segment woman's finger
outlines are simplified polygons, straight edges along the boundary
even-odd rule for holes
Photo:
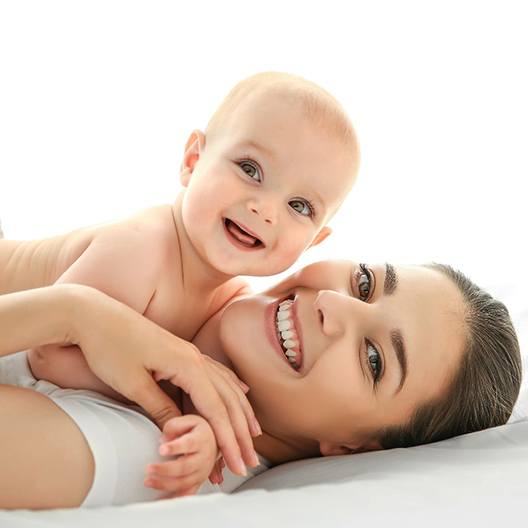
[[[209,423],[214,431],[217,444],[225,459],[227,466],[234,474],[246,476],[247,472],[237,438],[244,435],[244,428],[235,435],[235,429],[236,425],[232,424],[225,404],[209,377],[205,367],[205,363],[198,359],[195,363],[191,363],[185,373],[179,372],[177,376],[171,377],[170,381],[175,385],[180,387],[188,393],[196,409]],[[246,435],[251,443],[251,438],[246,426]]]
[[[240,399],[237,393],[240,389],[236,389],[226,383],[224,378],[216,371],[212,368],[210,378],[225,404],[239,444],[244,462],[248,465],[254,467],[259,465],[259,460],[254,448],[252,439],[249,431],[247,419],[240,404]]]
[[[228,375],[229,379],[238,385],[242,389],[244,393],[247,393],[251,388],[241,380],[238,377],[233,371],[221,363],[208,356],[204,355],[203,357],[209,364],[214,366]]]
[[[149,414],[161,430],[168,421],[175,417],[181,416],[181,412],[173,401],[159,386],[148,372],[143,369],[143,375],[137,377],[134,384],[125,391],[121,391],[123,395],[136,403],[144,409]]]
[[[225,381],[235,392],[237,396],[241,407],[246,417],[247,422],[252,435],[254,437],[261,435],[262,431],[259,423],[255,416],[253,409],[244,392],[236,385],[231,382],[231,375],[232,371],[225,366],[226,371],[218,367],[218,365],[214,364],[209,364],[209,369],[212,370],[216,369],[217,375],[222,376]]]

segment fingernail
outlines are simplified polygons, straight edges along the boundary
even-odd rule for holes
[[[262,434],[262,430],[259,423],[256,419],[253,419],[252,423],[254,436],[258,436]]]
[[[159,439],[160,444],[161,443],[165,443],[168,440],[166,436],[163,434],[162,434]]]
[[[252,456],[253,464],[253,466],[251,467],[256,467],[260,465],[260,461],[256,452],[254,452]]]
[[[250,387],[246,384],[244,382],[240,382],[241,385],[244,391],[247,392],[250,390]]]
[[[165,445],[161,445],[159,449],[159,453],[162,455],[168,455],[170,454],[170,450],[169,446]]]
[[[237,467],[238,473],[244,476],[247,476],[247,470],[242,458],[238,458],[237,463]]]

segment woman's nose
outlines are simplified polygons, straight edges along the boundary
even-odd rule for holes
[[[320,327],[323,333],[328,336],[338,336],[343,334],[346,330],[348,325],[353,322],[358,322],[361,317],[361,307],[356,305],[362,302],[345,294],[330,290],[320,290],[314,302],[313,306],[319,321]]]
[[[272,225],[276,223],[277,219],[277,208],[272,197],[269,197],[265,199],[254,199],[248,200],[247,206],[250,212],[259,216],[264,222]]]

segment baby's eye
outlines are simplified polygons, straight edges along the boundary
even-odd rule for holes
[[[309,201],[302,199],[294,199],[289,201],[290,207],[298,213],[304,216],[313,216],[314,213],[313,208]]]
[[[239,165],[242,169],[249,177],[258,182],[262,182],[262,177],[260,169],[258,165],[254,162],[250,160],[244,160],[239,162]]]

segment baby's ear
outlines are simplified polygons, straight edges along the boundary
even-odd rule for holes
[[[195,165],[198,160],[205,145],[205,135],[199,130],[194,130],[190,135],[186,143],[184,155],[180,171],[180,181],[183,187],[187,187],[191,177]]]
[[[323,241],[331,234],[332,230],[329,226],[324,226],[317,234],[314,238],[310,245],[307,247],[312,247],[317,245],[321,243]]]

